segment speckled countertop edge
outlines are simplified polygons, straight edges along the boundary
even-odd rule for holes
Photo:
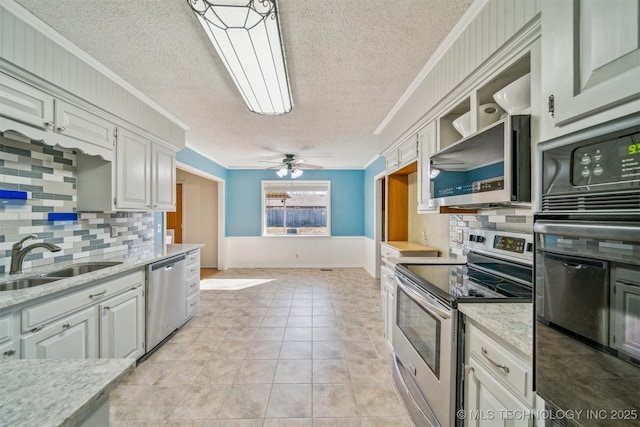
[[[467,260],[462,260],[458,258],[450,257],[391,257],[387,260],[393,264],[403,263],[408,264],[465,264]]]
[[[8,360],[0,362],[0,375],[3,385],[0,389],[0,417],[3,425],[20,426],[71,426],[76,425],[95,410],[102,399],[122,381],[134,371],[136,362],[132,359],[93,359],[77,360]]]
[[[6,274],[0,274],[0,283],[17,279],[31,277],[69,267],[74,265],[90,262],[106,262],[119,261],[123,263],[93,272],[25,289],[0,292],[0,312],[7,308],[31,301],[41,297],[53,294],[118,274],[143,267],[148,264],[196,249],[201,248],[204,244],[177,244],[173,245],[151,246],[130,252],[126,251],[121,251],[77,259],[70,262],[52,264],[32,269],[21,274],[12,275]]]
[[[463,303],[458,305],[458,310],[471,319],[520,351],[531,359],[533,352],[533,324],[532,303]]]

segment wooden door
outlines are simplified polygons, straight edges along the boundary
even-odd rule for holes
[[[182,202],[183,198],[182,193],[182,184],[178,183],[176,186],[176,208],[175,212],[167,212],[166,219],[167,224],[166,226],[167,230],[172,229],[174,230],[174,239],[173,243],[182,243]]]

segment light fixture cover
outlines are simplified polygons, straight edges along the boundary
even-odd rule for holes
[[[269,115],[281,115],[291,111],[292,102],[278,17],[276,0],[187,0],[228,71],[250,110],[255,113]]]
[[[285,177],[287,175],[288,169],[285,167],[283,167],[276,172],[279,177]]]
[[[291,171],[291,178],[295,179],[296,178],[300,177],[303,173],[303,170],[299,169],[295,169]]]

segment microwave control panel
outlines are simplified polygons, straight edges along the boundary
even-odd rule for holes
[[[640,180],[640,132],[619,138],[596,143],[575,149],[572,154],[572,184],[576,186],[602,184]]]

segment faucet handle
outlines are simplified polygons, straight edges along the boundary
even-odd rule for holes
[[[36,234],[32,234],[27,236],[18,242],[13,245],[14,250],[15,249],[19,249],[22,247],[22,243],[23,243],[27,240],[34,238],[38,237],[37,236]]]

